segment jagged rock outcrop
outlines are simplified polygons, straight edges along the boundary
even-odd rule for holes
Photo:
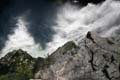
[[[38,78],[42,80],[120,80],[120,46],[117,42],[110,40],[112,39],[106,38],[102,38],[98,36],[94,33],[88,32],[87,37],[82,40],[77,45],[73,42],[69,42],[67,43],[62,47],[61,47],[57,50],[51,55],[47,58],[49,59],[48,62],[49,62],[48,66],[43,69],[40,68],[38,72],[35,74],[35,78]]]
[[[9,53],[4,57],[1,59],[0,60],[0,77],[4,78],[4,75],[7,75],[7,77],[14,76],[12,75],[16,74],[17,78],[15,77],[11,79],[0,79],[1,80],[28,80],[31,78],[33,78],[33,80],[37,79],[44,80],[120,80],[120,46],[118,42],[116,41],[114,41],[110,38],[102,38],[97,35],[94,33],[88,32],[88,33],[85,38],[80,41],[80,42],[76,44],[72,41],[69,42],[64,45],[56,50],[53,54],[49,55],[46,59],[38,57],[37,59],[33,58],[25,52],[21,50],[14,51]],[[21,74],[25,73],[24,74],[24,75]],[[26,77],[27,74],[27,79]]]
[[[28,53],[20,49],[18,50],[16,50],[9,53],[4,57],[0,59],[0,80],[28,80],[33,77],[33,70],[36,59],[35,59],[28,54],[26,54]]]

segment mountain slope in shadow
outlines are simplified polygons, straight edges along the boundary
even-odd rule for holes
[[[46,58],[40,58],[42,57],[37,58],[33,58],[26,52],[21,50],[17,50],[9,53],[4,57],[1,59],[0,60],[0,80],[13,80],[13,79],[9,79],[12,78],[14,74],[14,79],[15,80],[27,80],[31,79],[33,80],[37,79],[42,80],[120,80],[120,46],[118,42],[116,41],[114,41],[110,38],[103,38],[99,37],[96,33],[90,32],[89,31],[85,38],[81,40],[82,41],[77,44],[76,44],[72,41],[67,42],[66,44],[59,48],[53,53]]]

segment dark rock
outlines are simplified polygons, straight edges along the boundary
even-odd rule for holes
[[[21,80],[23,79],[23,80],[27,78],[28,79],[33,77],[33,72],[35,61],[37,59],[32,58],[29,54],[26,54],[28,53],[20,49],[19,50],[15,50],[9,53],[4,57],[0,59],[0,79],[1,80],[1,78],[2,78],[6,80],[7,77],[7,80],[9,79],[9,75],[11,77],[14,75],[12,74],[16,74],[13,76],[17,78],[15,80],[20,80],[18,78],[21,78]],[[4,78],[3,77],[4,75]]]
[[[4,64],[0,63],[0,75],[8,73],[9,69],[9,66],[6,64]]]

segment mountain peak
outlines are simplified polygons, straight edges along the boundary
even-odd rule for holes
[[[2,60],[10,61],[14,59],[21,58],[27,58],[32,59],[32,58],[27,52],[22,50],[23,49],[17,49],[19,50],[14,50],[11,52],[10,52],[1,59]]]
[[[34,67],[33,67],[35,63],[35,60],[37,59],[32,58],[29,54],[21,49],[17,50],[13,50],[15,51],[10,52],[4,57],[0,59],[0,75],[1,73],[3,80],[5,78],[9,78],[4,80],[10,80],[14,79],[12,78],[13,76],[17,78],[15,80],[19,79],[17,80],[23,80],[21,79],[25,80],[25,77],[27,79],[28,77],[28,79],[32,77],[33,75],[33,71],[32,71]],[[12,79],[8,79],[10,78],[6,76],[10,76],[11,78]],[[1,75],[0,78],[1,80]]]
[[[37,59],[32,57],[26,52],[20,49],[19,50],[15,50],[9,53],[4,57],[1,59],[0,60],[0,80],[13,80],[13,77],[15,77],[15,80],[28,80],[32,78],[43,80],[87,80],[119,80],[120,78],[120,47],[116,41],[113,41],[107,38],[103,38],[92,32],[88,32],[85,38],[78,44],[77,45],[72,41],[67,42],[66,44],[59,48],[52,54],[50,55],[46,58],[37,58]],[[11,79],[9,78],[10,76],[11,78]]]

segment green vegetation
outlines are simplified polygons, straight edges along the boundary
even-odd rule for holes
[[[73,41],[71,41],[67,43],[62,47],[67,51],[73,49],[71,48],[76,48],[77,47],[75,43]]]
[[[30,56],[30,55],[25,52],[21,50],[17,50],[19,51],[14,51],[4,57],[4,60],[8,62],[6,64],[8,67],[7,71],[8,70],[6,74],[1,74],[0,76],[0,80],[30,80],[28,79],[33,78],[33,66],[35,62],[34,63],[35,59]]]
[[[0,76],[0,80],[29,80],[31,77],[26,74],[20,73],[9,73],[5,75],[2,75]]]

